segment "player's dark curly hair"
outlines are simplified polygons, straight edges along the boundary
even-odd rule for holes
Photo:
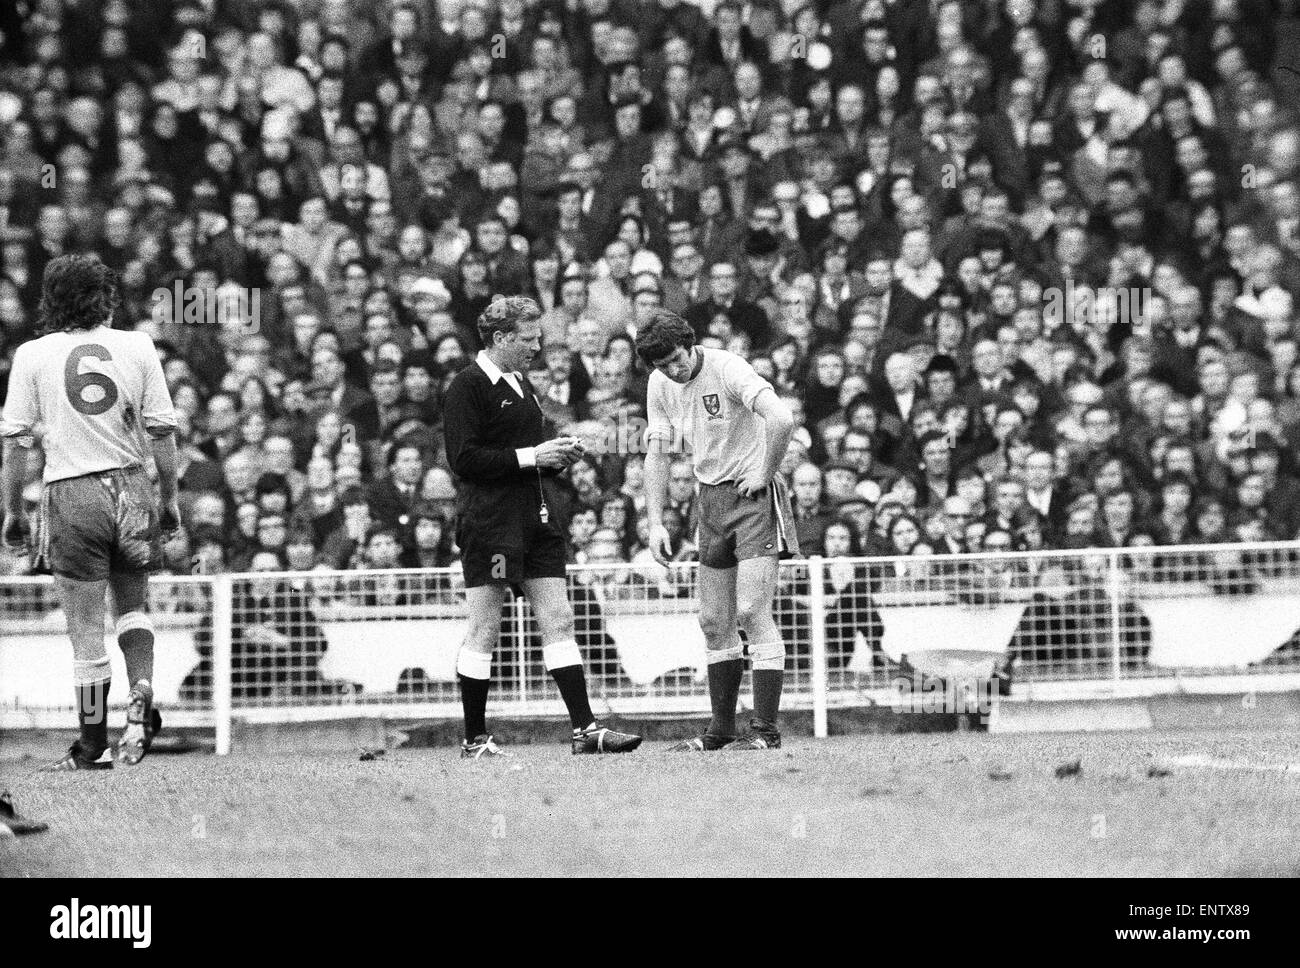
[[[538,304],[530,298],[522,296],[507,296],[495,295],[477,319],[477,331],[484,347],[492,347],[495,332],[510,333],[516,332],[520,323],[541,318],[542,313]]]
[[[689,350],[694,347],[696,340],[695,332],[691,325],[678,315],[666,309],[657,309],[651,314],[650,318],[639,326],[636,339],[636,354],[652,369],[656,362],[673,354],[678,347]]]
[[[94,255],[70,254],[56,257],[45,267],[39,312],[42,332],[52,332],[91,329],[108,322],[119,301],[118,274]]]

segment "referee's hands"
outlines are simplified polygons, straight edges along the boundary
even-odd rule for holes
[[[664,525],[660,524],[651,526],[648,537],[648,546],[654,560],[665,567],[669,566],[672,554],[670,534]]]
[[[554,469],[563,469],[567,468],[586,453],[586,449],[579,438],[566,436],[546,441],[536,447],[536,466]]]

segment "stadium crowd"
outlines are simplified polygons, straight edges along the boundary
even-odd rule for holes
[[[1300,138],[1284,36],[1296,37],[1291,0],[723,0],[697,5],[680,0],[20,0],[0,23],[0,378],[15,347],[34,333],[43,265],[63,251],[94,250],[121,275],[122,300],[112,325],[150,331],[160,349],[181,425],[183,531],[166,546],[169,572],[451,565],[455,561],[456,503],[440,432],[442,388],[480,349],[473,323],[494,294],[528,294],[543,310],[544,349],[528,377],[558,429],[586,436],[594,452],[571,468],[567,519],[576,562],[649,562],[636,431],[644,417],[647,373],[632,349],[638,319],[661,305],[688,319],[702,343],[742,353],[794,408],[800,425],[787,459],[803,550],[835,556],[1291,539],[1300,532],[1300,382],[1295,303],[1300,284]],[[695,479],[685,460],[670,472],[677,558],[690,560]]]

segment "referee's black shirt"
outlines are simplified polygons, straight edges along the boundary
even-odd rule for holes
[[[503,376],[494,383],[476,358],[454,378],[444,398],[444,432],[447,457],[458,486],[457,534],[472,533],[476,543],[488,542],[499,547],[521,547],[540,520],[539,470],[535,467],[521,469],[516,449],[538,446],[553,435],[528,378],[517,375],[525,396],[521,398]],[[543,468],[540,473],[552,516],[559,505],[555,488],[556,470]]]

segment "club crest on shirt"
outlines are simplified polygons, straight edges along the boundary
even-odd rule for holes
[[[718,394],[706,394],[702,396],[702,401],[709,416],[714,417],[718,415],[720,411],[720,398]]]

